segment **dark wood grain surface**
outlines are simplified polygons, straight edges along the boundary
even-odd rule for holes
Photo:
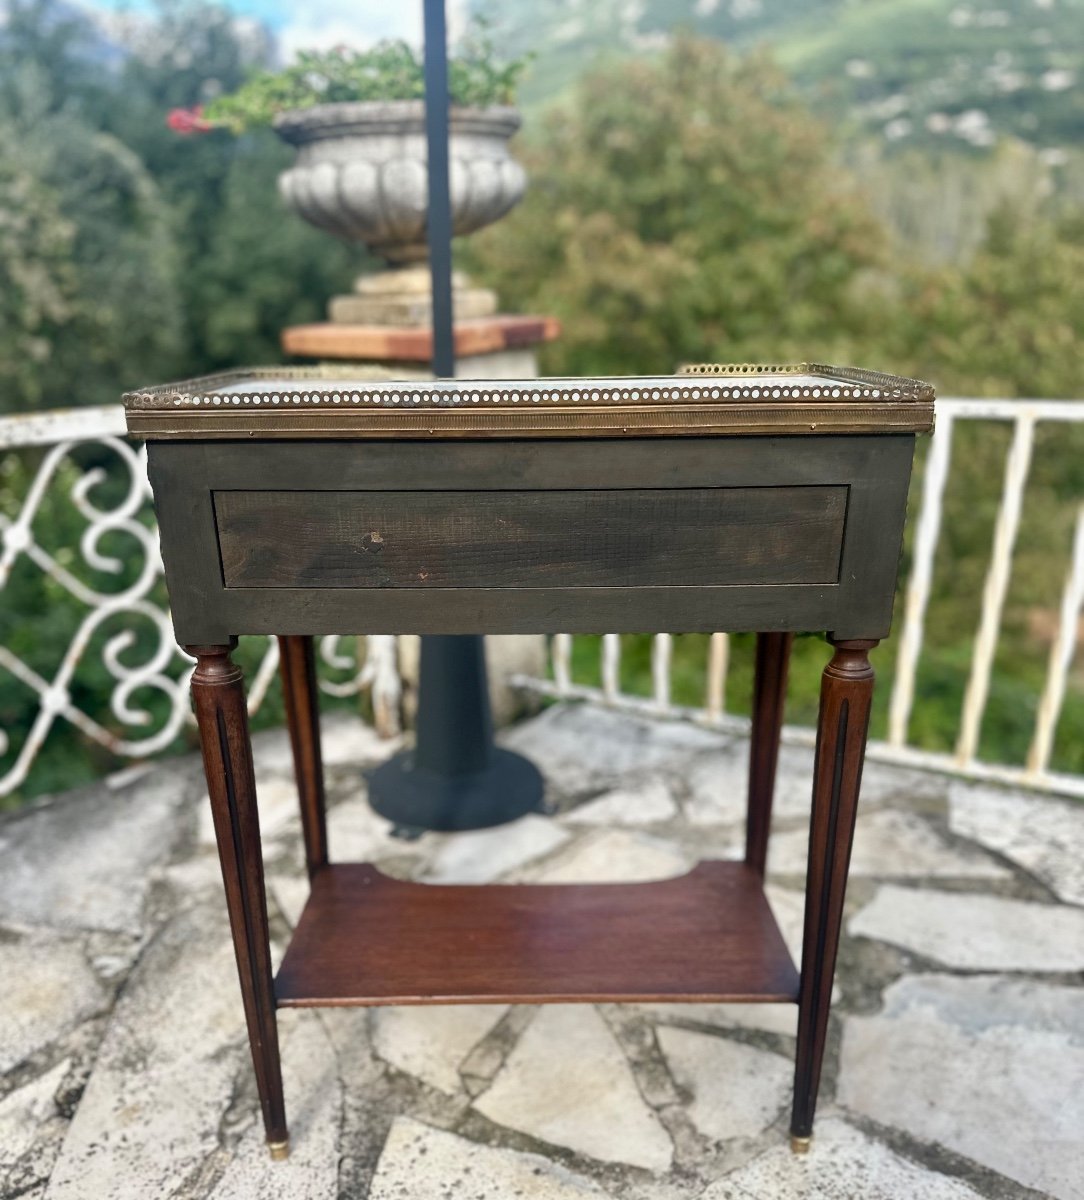
[[[881,637],[889,630],[913,437],[746,437],[624,442],[380,443],[151,443],[148,451],[175,628],[181,642],[215,643],[240,634],[460,633],[832,630],[839,636]],[[368,503],[355,493],[406,493],[411,514],[425,513],[434,493],[471,493],[460,507],[493,524],[475,526],[471,537],[492,533],[496,542],[489,559],[500,586],[461,586],[468,573],[486,565],[459,547],[451,560],[424,523],[396,511],[381,513],[424,540],[426,563],[418,550],[389,549],[385,529],[377,528],[386,549],[358,548],[351,535],[335,542],[335,562],[309,561],[325,541],[300,544],[298,511],[262,530],[253,511],[248,520],[258,549],[241,546],[248,538],[226,528],[228,588],[219,554],[214,498],[238,492],[280,493],[273,518],[293,507],[292,493],[319,494],[313,502],[327,515]],[[699,502],[681,496],[639,509],[651,529],[608,518],[632,500],[612,494],[670,492],[746,493],[766,489],[800,499],[806,489],[820,497],[847,493],[841,548],[834,582],[786,582],[790,551],[803,571],[811,568],[804,536],[764,533],[764,544],[789,552],[776,555],[710,527],[710,513],[686,531],[684,515]],[[506,493],[546,493],[532,502],[530,533],[521,548],[497,521],[496,505]],[[301,586],[280,586],[287,567],[303,575],[312,565],[340,580],[369,586],[324,586],[318,578]],[[415,586],[388,586],[379,579],[415,580],[424,569],[429,575]],[[645,582],[662,574],[676,577],[684,570],[682,584]],[[369,573],[361,579],[344,568],[357,560]],[[749,581],[756,553],[764,581]],[[236,586],[247,577],[279,586]],[[275,542],[289,533],[289,560]],[[619,586],[592,586],[598,578],[621,581]],[[458,585],[439,586],[440,570]],[[614,555],[619,544],[629,550],[627,561]],[[556,575],[570,586],[546,585]],[[375,529],[361,528],[360,542]]]
[[[405,882],[389,878],[372,865],[331,865],[320,870],[275,983],[279,1006],[484,1002],[618,1001],[636,999],[701,1001],[728,1000],[789,1001],[797,996],[798,978],[755,871],[738,862],[705,862],[681,878],[634,884],[449,886]]]
[[[844,486],[755,488],[413,492],[217,491],[214,500],[226,587],[384,588],[699,585],[835,583],[838,578],[848,489]]]
[[[310,877],[328,861],[325,792],[319,720],[319,698],[316,674],[314,642],[311,636],[279,636],[280,670],[286,716],[299,798],[307,870]]]
[[[779,751],[793,633],[759,632],[756,647],[748,788],[745,861],[763,877],[765,873]]]
[[[827,1039],[832,986],[838,949],[874,684],[874,671],[868,655],[877,643],[871,640],[837,641],[833,655],[822,676],[813,782],[801,982],[791,1135],[801,1140],[811,1136]]]
[[[231,645],[185,647],[198,660],[191,684],[242,997],[265,1129],[269,1144],[284,1145],[287,1133],[270,952],[267,907],[251,745],[242,672],[230,659]]]

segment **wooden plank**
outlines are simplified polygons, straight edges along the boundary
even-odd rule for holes
[[[913,453],[914,438],[883,438],[871,460],[874,471],[855,478],[849,492],[846,534],[840,574],[841,602],[835,618],[828,630],[836,639],[881,638],[889,633],[902,550],[903,530]]]
[[[178,644],[215,645],[227,643],[231,638],[221,613],[222,584],[211,491],[204,484],[209,469],[203,456],[210,446],[196,445],[180,447],[151,442],[147,447],[149,476],[159,528],[161,548],[169,598],[170,611]]]
[[[660,489],[579,491],[431,492],[216,491],[215,508],[226,587],[272,588],[601,587],[831,583],[837,581],[848,490],[844,487]]]
[[[357,361],[372,360],[410,361],[428,364],[432,357],[432,331],[430,327],[406,328],[323,322],[284,328],[281,337],[283,351],[292,355]],[[455,322],[455,350],[457,358],[492,353],[507,349],[523,348],[554,340],[560,334],[560,324],[555,318],[525,315],[502,315]]]
[[[512,439],[496,444],[477,441],[446,442],[324,442],[317,451],[310,442],[174,443],[158,451],[193,463],[192,476],[202,473],[212,489],[258,490],[267,488],[329,491],[400,490],[406,487],[413,491],[488,490],[690,488],[827,485],[868,483],[875,488],[898,463],[893,448],[908,459],[915,443],[912,435],[820,437],[767,436],[694,438],[679,442],[642,438],[607,443],[591,438],[565,443]]]
[[[731,631],[825,631],[840,613],[843,588],[832,584],[719,587],[565,588],[446,588],[418,589],[280,588],[223,588],[216,606],[201,618],[243,634],[354,634],[427,633],[458,634],[509,633],[649,633],[665,627],[677,632],[710,632],[721,626]]]
[[[681,878],[635,884],[446,886],[412,883],[389,878],[369,864],[334,865],[317,872],[311,894],[277,977],[276,994],[279,1006],[500,1002],[667,1001],[794,1001],[799,979],[755,872],[738,862],[705,862]]]

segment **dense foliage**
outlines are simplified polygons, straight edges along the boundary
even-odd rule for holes
[[[778,71],[759,56],[740,58],[714,43],[680,39],[661,58],[624,63],[593,72],[547,119],[525,153],[533,185],[519,210],[472,243],[479,266],[511,305],[553,313],[565,319],[565,332],[548,360],[558,374],[671,370],[675,362],[725,357],[732,361],[801,359],[811,345],[841,361],[883,320],[877,301],[862,284],[868,272],[884,261],[887,239],[866,205],[832,167],[826,133],[797,100]]]
[[[544,118],[523,152],[533,182],[525,200],[508,218],[470,241],[470,263],[515,308],[551,312],[565,319],[564,335],[547,353],[546,368],[556,374],[668,371],[676,361],[802,359],[814,348],[821,359],[889,363],[959,394],[1070,396],[1081,394],[1079,367],[1084,325],[1084,204],[1056,188],[1037,153],[1014,142],[982,164],[943,156],[923,174],[917,156],[887,161],[863,147],[852,150],[853,169],[842,169],[833,142],[777,68],[758,55],[738,56],[718,43],[678,37],[659,57],[616,62],[590,73]]]
[[[13,0],[0,40],[0,412],[116,401],[123,390],[158,379],[276,358],[282,325],[316,318],[328,293],[346,287],[364,258],[297,220],[277,199],[275,179],[293,154],[267,129],[235,138],[222,131],[197,140],[179,138],[164,124],[167,111],[240,84],[254,63],[270,61],[268,40],[241,37],[229,13],[207,5],[168,11],[140,32],[132,51],[121,56],[86,19],[50,0]]]

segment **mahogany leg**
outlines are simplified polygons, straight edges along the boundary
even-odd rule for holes
[[[285,1158],[288,1148],[263,868],[251,748],[242,673],[229,657],[235,644],[185,647],[198,661],[190,685],[197,719],[252,1055],[268,1144],[273,1158]]]
[[[817,733],[800,992],[794,1097],[791,1127],[791,1146],[797,1153],[809,1149],[827,1035],[830,1002],[859,793],[874,680],[868,652],[878,644],[872,640],[836,641],[833,657],[823,672]]]
[[[299,796],[307,868],[310,879],[328,862],[328,851],[323,771],[320,740],[314,644],[311,636],[279,636],[281,678]]]
[[[794,636],[790,631],[757,634],[747,811],[745,862],[763,877],[765,872],[790,654]]]

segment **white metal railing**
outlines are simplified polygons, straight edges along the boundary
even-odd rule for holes
[[[37,714],[29,734],[14,748],[0,730],[0,796],[22,785],[59,717],[120,757],[143,759],[168,746],[189,716],[187,681],[191,662],[176,645],[160,596],[161,563],[150,508],[144,450],[125,441],[122,409],[112,406],[0,418],[0,454],[42,447],[41,461],[15,513],[0,513],[0,594],[21,562],[47,574],[81,606],[82,620],[67,646],[58,646],[54,669],[47,675],[33,669],[8,647],[0,646],[0,667],[37,695]],[[1015,766],[978,760],[978,737],[986,707],[1037,425],[1047,422],[1084,423],[1084,401],[941,400],[937,404],[937,425],[927,457],[912,556],[896,639],[896,660],[885,741],[871,743],[870,757],[1084,796],[1084,777],[1053,773],[1048,765],[1077,644],[1077,629],[1084,601],[1084,501],[1080,505],[1060,609],[1026,765]],[[1010,423],[1012,432],[976,638],[953,753],[934,753],[910,744],[909,731],[942,520],[944,491],[951,467],[954,427],[964,420]],[[609,633],[601,639],[599,689],[573,680],[571,636],[561,634],[552,640],[552,680],[520,678],[515,683],[557,697],[580,697],[655,715],[681,716],[732,730],[746,728],[748,721],[726,712],[725,695],[730,646],[726,633],[710,636],[704,669],[704,703],[694,708],[674,705],[671,695],[672,636],[663,632],[653,638],[651,697],[624,694],[620,687],[621,637]],[[388,733],[397,729],[400,684],[394,638],[369,638],[364,662],[359,664],[340,638],[321,639],[320,661],[349,679],[321,678],[322,690],[346,697],[370,687],[379,728]],[[102,622],[119,613],[130,625],[149,621],[156,643],[144,662],[134,668],[120,658],[137,643],[129,628],[107,639],[101,655],[114,684],[108,704],[114,721],[80,710],[70,694],[75,673]],[[37,533],[48,492],[63,485],[84,524],[78,543],[81,565],[48,552]],[[106,474],[101,467],[71,472],[71,452],[90,443],[112,456],[114,475],[124,481],[122,500],[100,509],[91,496]],[[277,668],[277,644],[271,639],[250,684],[249,703],[253,712],[261,706]],[[106,576],[135,568],[135,580],[119,592],[101,592],[80,576],[80,566]],[[116,530],[130,535],[138,552],[121,559],[100,549],[103,536]],[[146,687],[167,698],[168,717],[156,725],[146,707]],[[788,727],[788,740],[810,742],[812,730]],[[133,731],[129,737],[116,733],[117,726]]]
[[[159,597],[162,567],[147,478],[145,449],[128,443],[120,405],[0,418],[0,456],[39,448],[41,456],[24,495],[13,500],[15,512],[0,512],[0,596],[17,568],[28,565],[48,576],[71,597],[79,622],[67,646],[59,646],[51,673],[44,675],[7,646],[0,645],[0,669],[37,695],[37,710],[30,729],[18,746],[11,746],[8,732],[0,729],[0,796],[22,786],[57,720],[62,718],[120,758],[144,759],[169,746],[191,715],[187,691],[192,661],[175,643],[169,617]],[[320,641],[320,660],[339,678],[321,678],[324,692],[343,698],[370,688],[377,729],[389,736],[398,730],[400,686],[395,638],[369,637],[363,662],[347,650],[345,638],[325,637]],[[127,627],[106,638],[100,654],[113,684],[108,702],[114,720],[105,725],[105,714],[82,711],[73,698],[75,675],[102,624],[118,615]],[[83,527],[78,542],[79,562],[70,546],[55,555],[46,548],[46,506],[52,489],[65,488]],[[249,712],[258,711],[277,671],[278,643],[270,639],[249,685]],[[145,623],[153,631],[154,649],[136,667],[123,660],[137,648],[136,629]],[[71,458],[74,450],[90,446],[111,466],[83,469]],[[133,572],[133,581],[115,591],[101,591],[86,576],[116,576]],[[122,556],[102,550],[103,538],[118,532],[128,537],[133,548]],[[118,502],[99,508],[94,495],[107,480],[124,494]],[[165,717],[155,720],[148,706],[149,693],[165,698]],[[117,732],[118,727],[133,731],[129,737]]]
[[[886,739],[870,743],[869,757],[928,769],[1084,796],[1084,777],[1050,771],[1051,752],[1076,648],[1084,598],[1084,496],[1078,509],[1056,634],[1053,640],[1026,765],[983,762],[977,757],[980,731],[986,709],[1037,427],[1042,422],[1084,423],[1084,401],[938,399],[935,430],[926,463],[910,573],[903,600]],[[929,751],[910,744],[908,736],[942,519],[944,492],[951,465],[954,428],[959,421],[1008,422],[1012,430],[972,658],[952,754]],[[552,640],[552,680],[519,677],[515,683],[553,697],[590,699],[645,714],[677,716],[728,729],[748,729],[748,720],[725,712],[724,696],[729,654],[728,635],[714,632],[708,642],[703,706],[675,706],[670,699],[671,634],[654,635],[651,698],[622,693],[619,685],[621,642],[619,635],[603,635],[600,653],[601,689],[573,681],[571,635],[559,635]],[[783,739],[811,744],[813,730],[787,727]]]

